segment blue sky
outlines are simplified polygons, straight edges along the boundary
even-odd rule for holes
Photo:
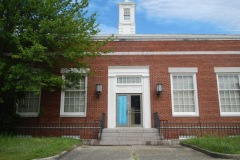
[[[129,0],[136,3],[136,33],[139,34],[240,34],[240,0]],[[124,0],[89,0],[89,7],[90,11],[96,11],[98,15],[97,17],[97,21],[102,34],[117,34],[118,30],[118,2],[124,2]]]

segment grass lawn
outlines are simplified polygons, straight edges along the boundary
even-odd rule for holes
[[[62,152],[62,151],[70,149],[73,145],[82,143],[81,142],[81,140],[78,140],[70,138],[26,138],[8,137],[0,136],[0,160],[30,160],[36,158],[42,158],[56,155]]]
[[[197,146],[198,147],[211,151],[220,153],[233,154],[240,154],[240,136],[236,137],[210,137],[196,138],[184,140],[183,143]]]

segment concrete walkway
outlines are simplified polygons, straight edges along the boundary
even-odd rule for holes
[[[64,156],[65,157],[60,158],[60,160],[212,160],[217,158],[210,157],[204,154],[199,152],[192,149],[181,146],[81,146],[76,148]]]

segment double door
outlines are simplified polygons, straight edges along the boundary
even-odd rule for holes
[[[117,127],[142,127],[142,117],[141,94],[117,94]]]

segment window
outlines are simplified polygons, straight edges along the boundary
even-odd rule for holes
[[[231,70],[234,68],[215,68],[215,72],[217,72],[218,88],[219,99],[220,107],[220,111],[222,116],[240,116],[240,69],[238,73],[236,71],[234,74],[234,70]],[[223,70],[226,69],[228,70]]]
[[[124,20],[130,20],[130,8],[125,8],[124,11]]]
[[[141,83],[141,77],[117,77],[117,83],[120,84],[137,84]]]
[[[197,72],[196,68],[182,68],[184,69],[178,68],[169,68],[169,72],[171,73],[171,84],[172,104],[172,110],[173,116],[197,116],[199,115],[198,108],[197,91],[196,78],[196,72]]]
[[[39,113],[40,103],[40,94],[33,92],[26,92],[25,97],[23,99],[19,100],[19,102],[17,104],[17,112],[20,116],[29,117],[37,117]]]
[[[69,87],[65,86],[61,93],[61,116],[70,117],[82,117],[86,116],[86,96],[87,92],[86,88],[87,82],[87,77],[82,77],[84,78],[79,79],[79,83],[74,87]],[[63,78],[66,79],[68,79],[68,77],[63,74]]]

